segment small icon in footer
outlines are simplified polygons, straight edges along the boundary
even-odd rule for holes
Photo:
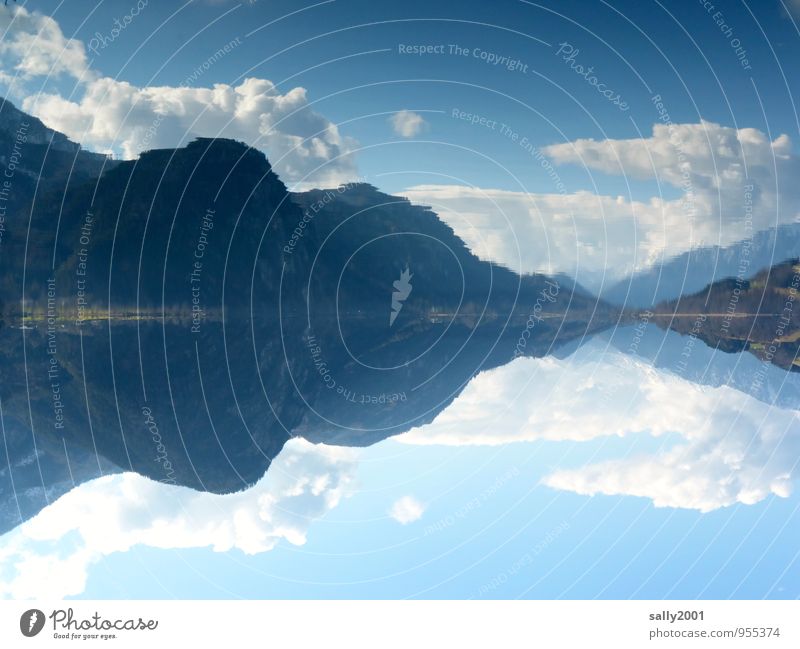
[[[31,609],[22,614],[20,621],[20,629],[23,635],[27,637],[32,637],[37,635],[43,629],[45,622],[45,616],[43,612],[37,609]]]

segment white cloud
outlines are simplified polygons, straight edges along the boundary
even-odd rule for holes
[[[405,525],[420,519],[423,514],[425,509],[424,505],[412,496],[403,496],[394,502],[389,512],[390,517],[401,524]]]
[[[405,109],[394,114],[390,119],[394,132],[401,137],[410,138],[420,134],[428,124],[420,114]]]
[[[297,87],[282,92],[269,80],[248,77],[237,84],[216,84],[209,88],[197,86],[206,68],[198,67],[199,77],[177,86],[154,86],[140,87],[87,70],[86,51],[83,43],[65,38],[54,19],[18,7],[13,13],[2,14],[7,22],[12,14],[11,39],[0,41],[0,81],[10,85],[9,95],[23,97],[22,108],[38,117],[48,126],[62,132],[89,149],[114,153],[126,159],[135,158],[142,150],[180,146],[199,136],[235,138],[264,151],[282,179],[295,188],[314,186],[334,186],[357,177],[352,151],[356,142],[340,134],[337,126],[310,108],[305,88]],[[54,73],[65,73],[74,78],[77,88],[75,98],[65,99],[59,91],[26,91],[26,80],[49,75],[52,65]],[[213,65],[219,53],[210,52],[213,56],[203,64]],[[17,82],[10,84],[16,70],[21,75]],[[235,46],[228,55],[235,56]]]
[[[428,425],[416,428],[398,437],[398,441],[416,444],[473,445],[502,445],[514,442],[543,440],[562,441],[586,441],[599,437],[615,435],[620,436],[649,432],[655,436],[701,424],[697,411],[686,406],[705,399],[703,391],[694,384],[657,370],[631,356],[615,351],[604,352],[600,343],[590,341],[567,360],[550,356],[541,358],[519,358],[504,366],[480,373],[472,379],[451,405],[443,411]]]
[[[66,74],[78,79],[88,72],[86,52],[82,42],[65,37],[58,24],[53,18],[34,12],[29,12],[21,7],[9,7],[0,13],[0,58],[3,68],[1,81],[7,81],[17,75],[22,80],[47,75],[56,76]]]
[[[702,439],[658,455],[626,460],[604,462],[573,470],[560,470],[546,477],[544,483],[551,487],[589,496],[597,494],[638,496],[651,499],[656,507],[673,507],[694,509],[705,512],[737,503],[752,505],[772,494],[783,497],[790,496],[797,474],[789,457],[770,457],[775,454],[792,451],[795,458],[800,450],[796,429],[789,440],[773,439],[774,430],[766,432],[766,440],[759,435],[743,437],[737,435],[706,448]],[[762,450],[766,442],[769,446],[767,454]]]
[[[355,452],[349,449],[311,444],[298,438],[287,443],[262,480],[248,490],[228,495],[217,495],[155,482],[132,473],[104,477],[81,485],[59,499],[5,538],[0,550],[0,597],[27,598],[60,598],[84,591],[88,567],[110,553],[126,551],[137,545],[159,548],[192,548],[209,547],[220,552],[237,549],[248,554],[270,551],[281,539],[298,546],[305,543],[307,531],[313,521],[332,509],[351,492],[355,473]]]
[[[419,185],[403,192],[413,201],[432,205],[478,255],[523,272],[566,272],[594,290],[604,281],[611,282],[687,250],[704,245],[728,245],[780,223],[792,223],[800,218],[800,188],[795,180],[800,174],[800,160],[792,152],[790,139],[784,134],[771,141],[763,132],[751,128],[735,129],[704,121],[698,124],[654,125],[652,138],[598,141],[583,139],[542,149],[554,163],[584,165],[589,172],[625,176],[633,180],[658,180],[666,197],[656,196],[644,201],[587,192],[540,194],[456,186]],[[603,178],[592,178],[602,188]],[[678,188],[680,197],[669,196]]]
[[[798,159],[792,153],[789,137],[783,134],[770,141],[766,134],[754,128],[732,128],[703,120],[699,123],[681,124],[655,124],[650,138],[607,140],[579,139],[572,142],[544,147],[543,152],[560,164],[571,163],[608,174],[629,176],[641,179],[657,179],[674,187],[692,190],[713,201],[717,193],[740,192],[744,183],[749,180],[757,184],[762,192],[774,192],[776,172],[783,190],[791,192],[797,198],[790,173],[798,169]],[[722,214],[723,218],[733,221],[734,215]],[[739,194],[738,205],[743,200]],[[791,209],[797,210],[796,202]]]
[[[597,493],[648,497],[658,506],[684,507],[706,511],[738,502],[752,504],[772,494],[788,496],[800,469],[800,411],[772,407],[730,387],[702,387],[618,351],[606,349],[601,341],[592,341],[566,360],[521,358],[504,367],[479,374],[444,412],[440,413],[432,423],[397,438],[401,442],[416,444],[473,445],[497,445],[517,441],[554,440],[586,441],[610,436],[671,435],[659,452],[645,456],[629,457],[551,473],[543,481],[549,486],[588,495]]]
[[[418,185],[406,190],[402,193],[414,202],[432,206],[477,255],[483,259],[498,262],[520,273],[542,272],[546,273],[565,272],[591,288],[622,278],[635,269],[654,263],[666,248],[678,253],[690,243],[690,233],[681,227],[682,217],[679,206],[666,202],[630,202],[620,197],[599,196],[588,191],[569,194],[528,194],[519,192],[448,185]]]
[[[56,95],[39,94],[23,101],[23,108],[39,117],[47,125],[66,134],[90,149],[118,151],[127,159],[134,158],[144,149],[180,146],[198,136],[233,138],[263,150],[282,178],[287,182],[308,185],[332,186],[355,177],[355,165],[349,152],[354,142],[340,135],[336,126],[309,108],[305,88],[295,88],[283,94],[268,80],[249,78],[237,85],[217,84],[212,88],[150,87],[141,88],[109,78],[100,78],[87,84],[81,101],[73,102]]]

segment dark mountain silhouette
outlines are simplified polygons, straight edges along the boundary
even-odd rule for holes
[[[364,446],[432,420],[478,371],[504,364],[518,354],[543,355],[558,346],[614,324],[619,313],[578,288],[538,274],[524,277],[477,259],[433,212],[360,183],[302,194],[289,194],[262,153],[231,140],[199,139],[182,149],[147,151],[138,160],[97,164],[95,174],[66,174],[63,168],[83,153],[52,132],[46,145],[27,141],[22,154],[32,161],[31,146],[46,146],[69,157],[38,169],[36,197],[7,211],[5,238],[0,245],[2,304],[0,392],[7,452],[0,478],[0,529],[9,529],[76,484],[111,471],[132,470],[153,479],[221,493],[239,490],[260,479],[287,439],[299,435],[316,442]],[[392,320],[394,286],[406,269],[408,285]]]

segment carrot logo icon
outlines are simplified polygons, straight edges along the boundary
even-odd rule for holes
[[[43,612],[37,609],[31,609],[22,614],[20,621],[20,629],[23,635],[27,637],[31,637],[35,636],[43,629],[45,622],[45,616]]]
[[[390,318],[390,328],[399,314],[403,306],[403,302],[408,298],[413,288],[410,282],[412,275],[409,270],[408,265],[401,274],[400,279],[393,282],[394,291],[392,294],[392,298]]]

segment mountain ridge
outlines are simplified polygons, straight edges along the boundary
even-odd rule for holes
[[[508,362],[518,354],[543,355],[566,340],[579,339],[614,322],[615,310],[544,275],[521,276],[476,258],[433,211],[363,185],[291,195],[262,152],[232,139],[200,138],[179,149],[153,149],[132,160],[97,167],[98,177],[76,176],[55,165],[43,167],[39,181],[42,200],[30,201],[9,214],[0,262],[3,326],[0,330],[0,392],[10,445],[9,468],[0,478],[8,513],[15,484],[41,485],[26,503],[22,521],[68,486],[63,470],[72,464],[75,484],[99,476],[103,470],[132,470],[153,479],[218,493],[237,491],[261,478],[288,438],[301,435],[312,441],[364,446],[427,422],[450,403],[476,372]],[[408,267],[412,288],[395,320],[390,320],[393,284]],[[48,455],[31,452],[32,441]]]

